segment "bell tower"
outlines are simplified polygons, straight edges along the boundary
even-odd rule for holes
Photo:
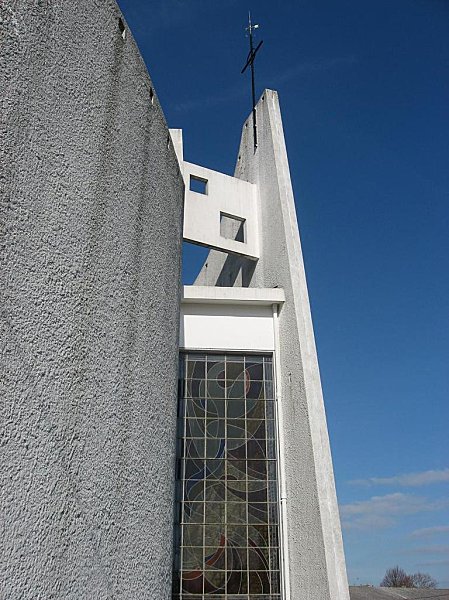
[[[254,136],[254,113],[244,123],[234,178],[181,160],[186,189],[183,239],[212,248],[194,285],[184,287],[181,309],[179,422],[178,431],[178,503],[173,598],[182,600],[193,595],[203,599],[214,597],[292,599],[345,600],[349,598],[339,517],[323,399],[294,200],[277,92],[266,90],[253,110],[257,116],[257,145]],[[172,132],[178,147],[182,146],[180,131]]]

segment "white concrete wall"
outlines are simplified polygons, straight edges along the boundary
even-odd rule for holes
[[[204,286],[184,286],[180,322],[180,348],[187,349],[273,352],[275,348],[275,340],[273,314],[273,305],[282,306],[285,296],[282,289],[215,288]]]
[[[184,161],[183,166],[185,185],[184,239],[191,242],[255,259],[259,258],[258,204],[257,189],[255,185],[227,175]],[[223,237],[220,233],[220,213],[233,216],[245,220],[245,243]],[[191,174],[207,181],[207,193],[203,194],[189,190]]]
[[[251,351],[274,351],[274,340],[272,310],[268,307],[195,304],[182,304],[181,309],[180,336],[180,347],[193,350],[197,349]]]

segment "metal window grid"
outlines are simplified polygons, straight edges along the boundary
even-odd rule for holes
[[[273,364],[271,355],[191,353],[180,354],[178,421],[177,504],[177,521],[175,545],[173,600],[197,599],[202,600],[280,600],[279,512],[276,449],[276,430],[273,385]]]

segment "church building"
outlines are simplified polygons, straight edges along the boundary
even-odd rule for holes
[[[4,515],[3,592],[5,600],[104,600],[349,600],[349,596],[334,478],[300,239],[278,96],[275,91],[265,90],[256,104],[257,144],[252,112],[243,125],[233,177],[184,160],[182,130],[169,129],[147,69],[115,0],[80,0],[76,3],[12,0],[0,9],[6,30],[4,56],[5,128],[4,333],[6,372],[2,458]],[[193,286],[181,284],[182,241],[211,249]]]

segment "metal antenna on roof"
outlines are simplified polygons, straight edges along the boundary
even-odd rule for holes
[[[249,41],[250,49],[246,63],[241,71],[242,75],[250,65],[251,73],[252,106],[253,122],[254,152],[257,148],[257,133],[256,110],[255,83],[255,76],[254,63],[256,54],[264,42],[261,40],[255,49],[253,45],[253,30],[258,29],[259,25],[257,24],[253,25],[251,21],[251,15],[249,11],[249,21],[248,26],[245,30],[249,32]]]

